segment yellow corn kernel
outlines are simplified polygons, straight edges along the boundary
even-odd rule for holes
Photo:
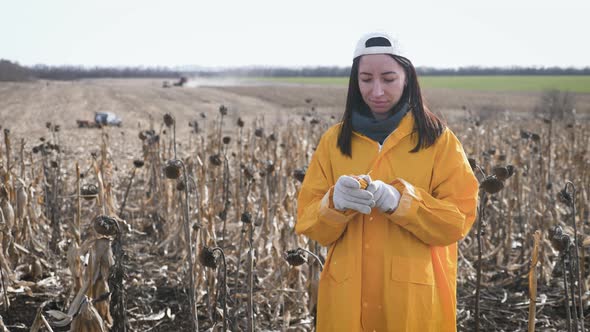
[[[365,190],[368,186],[368,184],[363,178],[358,176],[354,176],[354,177],[360,184],[361,189]]]

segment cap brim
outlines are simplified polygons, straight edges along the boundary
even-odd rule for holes
[[[392,46],[375,46],[373,47],[365,47],[355,50],[354,54],[354,58],[358,57],[358,56],[374,54],[385,54],[398,55]]]

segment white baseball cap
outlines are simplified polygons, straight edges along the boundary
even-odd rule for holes
[[[353,58],[363,55],[374,54],[382,54],[401,55],[399,48],[395,40],[388,35],[384,33],[378,32],[374,32],[363,35],[359,40],[357,44],[355,49]]]

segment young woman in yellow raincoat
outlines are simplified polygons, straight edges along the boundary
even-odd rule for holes
[[[385,34],[373,33],[362,37],[355,50],[343,121],[329,128],[322,136],[308,168],[298,199],[297,234],[303,234],[329,248],[326,264],[320,279],[317,312],[317,331],[408,331],[413,332],[456,331],[456,298],[457,242],[467,234],[475,219],[477,202],[478,184],[458,139],[439,119],[424,106],[415,69],[408,59],[399,55],[391,38]]]

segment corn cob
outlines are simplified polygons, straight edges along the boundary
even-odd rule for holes
[[[368,185],[367,181],[363,178],[359,176],[354,176],[355,179],[359,182],[360,186],[361,189],[365,190],[368,186]]]

